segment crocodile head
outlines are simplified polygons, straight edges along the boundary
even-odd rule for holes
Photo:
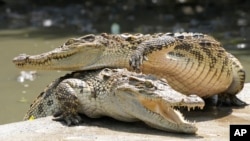
[[[195,95],[191,95],[187,96],[180,93],[174,90],[168,85],[164,81],[156,80],[145,78],[145,74],[141,79],[138,75],[136,77],[130,76],[128,81],[117,87],[115,93],[116,99],[114,102],[120,110],[126,114],[131,115],[137,118],[152,127],[155,128],[171,132],[190,133],[194,133],[198,130],[194,123],[187,121],[177,109],[181,107],[187,108],[187,110],[198,108],[198,109],[202,109],[204,106],[204,102],[199,96]]]
[[[58,79],[49,85],[38,97],[31,106],[24,119],[26,120],[36,118],[53,115],[57,111],[65,111],[63,119],[68,123],[73,123],[79,119],[75,117],[76,113],[71,113],[76,110],[78,113],[82,113],[90,117],[96,118],[102,116],[108,116],[123,121],[134,121],[138,120],[143,122],[154,128],[166,131],[184,133],[189,133],[193,134],[198,130],[194,123],[187,121],[177,109],[179,107],[186,107],[188,110],[194,108],[203,108],[204,102],[201,98],[195,95],[186,96],[174,90],[165,82],[146,75],[130,72],[125,69],[109,69],[108,68],[101,70],[93,70],[89,73],[85,72],[74,72]],[[56,93],[59,89],[58,84],[62,88],[69,89],[65,98],[57,99]],[[66,100],[73,99],[69,96],[77,97],[80,102],[71,101],[71,103],[65,104],[61,103],[60,100]],[[94,88],[90,87],[91,82],[96,87]],[[61,105],[68,107],[64,109]],[[88,82],[88,77],[92,80]],[[81,92],[75,94],[71,92]],[[94,79],[98,80],[93,83]],[[78,106],[74,105],[78,102]],[[84,78],[84,81],[80,80]]]
[[[37,55],[31,55],[21,54],[13,59],[14,64],[18,67],[18,68],[32,70],[30,69],[41,70],[81,70],[81,67],[86,67],[93,64],[96,64],[96,61],[100,60],[100,56],[102,55],[105,48],[104,44],[105,38],[102,37],[104,36],[96,36],[91,34],[78,38],[74,38],[70,39],[61,46],[51,51]]]

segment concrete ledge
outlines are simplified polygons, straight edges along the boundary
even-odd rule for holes
[[[229,141],[229,124],[250,124],[250,107],[249,105],[244,108],[219,107],[219,108],[212,107],[202,111],[198,111],[184,112],[184,116],[188,119],[192,121],[196,121],[196,124],[199,129],[196,135],[178,134],[165,132],[153,129],[147,126],[140,122],[132,123],[127,123],[114,120],[110,118],[92,119],[86,118],[86,122],[79,126],[69,127],[62,125],[61,123],[52,121],[50,117],[43,118],[31,121],[26,121],[1,125],[0,128],[0,140],[8,141],[15,140],[13,141],[21,140],[30,141],[34,140],[38,141],[49,140],[55,140],[53,141],[61,140],[65,141],[72,140],[90,141],[97,140],[105,141],[115,140],[119,141],[130,140],[136,140],[141,141],[148,140],[173,140],[177,141],[182,140],[224,140]],[[239,95],[240,98],[250,104],[250,94],[248,94],[250,90],[250,83],[246,83],[243,91]]]

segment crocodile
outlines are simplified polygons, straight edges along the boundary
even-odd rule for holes
[[[197,128],[194,123],[187,121],[182,115],[177,108],[182,107],[189,109],[200,108],[204,108],[204,103],[203,99],[196,95],[192,95],[186,96],[172,89],[167,83],[152,76],[131,72],[126,69],[113,69],[106,68],[94,70],[73,72],[57,79],[50,84],[45,89],[35,100],[26,114],[24,120],[34,119],[54,115],[54,120],[64,122],[68,125],[76,125],[81,123],[83,118],[78,114],[84,114],[89,117],[94,118],[98,118],[102,116],[108,116],[118,120],[129,122],[137,121],[141,121],[154,128],[166,131],[173,132],[194,134],[197,130]]]
[[[196,94],[201,97],[206,98],[218,95],[218,102],[231,105],[242,106],[248,105],[243,101],[238,99],[236,95],[242,90],[245,80],[245,72],[239,60],[223,48],[221,43],[209,35],[200,33],[166,33],[144,34],[130,34],[126,33],[113,35],[113,34],[102,33],[97,35],[90,34],[77,38],[71,38],[62,45],[51,51],[37,55],[33,55],[21,54],[13,59],[13,61],[18,68],[34,70],[34,69],[49,70],[68,70],[72,71],[83,70],[90,70],[108,67],[109,68],[126,68],[131,71],[137,71],[147,74],[152,74],[160,78],[164,78],[172,88],[186,95]]]

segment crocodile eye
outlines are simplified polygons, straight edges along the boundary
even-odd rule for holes
[[[144,82],[144,83],[147,88],[153,88],[155,86],[151,83],[153,82],[147,81]]]
[[[74,43],[76,41],[73,39],[69,39],[65,44],[65,45],[69,45]]]
[[[200,33],[194,33],[193,36],[195,38],[204,38],[204,34]]]
[[[136,33],[136,34],[133,35],[137,37],[142,37],[144,35],[140,33]]]
[[[87,35],[82,37],[80,37],[80,40],[88,41],[89,42],[93,42],[95,39],[95,35],[91,34]]]

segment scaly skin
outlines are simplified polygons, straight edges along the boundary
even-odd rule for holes
[[[107,67],[114,68],[126,68],[130,70],[136,69],[141,71],[142,73],[155,75],[161,78],[165,78],[174,89],[186,95],[195,94],[205,98],[218,94],[221,102],[239,106],[243,106],[247,104],[236,97],[236,96],[243,87],[245,79],[245,72],[239,61],[232,55],[224,50],[221,44],[212,37],[201,33],[168,33],[164,34],[160,33],[151,35],[135,34],[131,34],[109,35],[104,33],[100,35],[88,35],[78,38],[69,40],[62,46],[52,51],[38,55],[31,56],[23,54],[17,57],[13,60],[17,67],[24,69],[60,70],[69,70],[73,71],[80,70],[89,70]]]
[[[33,103],[24,118],[26,120],[33,118],[39,118],[55,114],[55,120],[64,120],[68,125],[75,124],[79,124],[82,119],[78,114],[81,113],[93,118],[97,118],[103,116],[109,116],[118,120],[130,122],[140,120],[152,127],[166,131],[172,132],[189,133],[195,133],[197,129],[194,124],[185,120],[178,110],[173,109],[173,107],[187,107],[189,110],[196,107],[203,108],[204,104],[203,100],[199,97],[195,95],[187,96],[180,93],[174,90],[163,81],[158,80],[150,76],[130,72],[125,69],[111,69],[105,68],[107,69],[78,72],[74,72],[66,75],[56,80],[47,87],[38,97]]]

